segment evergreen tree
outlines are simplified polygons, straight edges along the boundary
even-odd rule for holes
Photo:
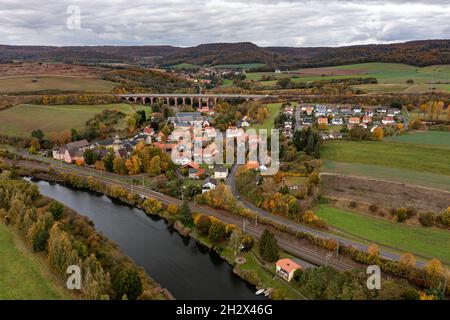
[[[112,283],[112,287],[115,293],[115,298],[121,298],[125,296],[130,300],[136,300],[142,293],[143,289],[141,281],[139,275],[136,270],[132,269],[122,269],[114,278]]]
[[[180,219],[182,223],[186,225],[187,224],[191,223],[193,221],[191,211],[189,207],[188,202],[187,200],[184,200],[180,209]]]
[[[262,235],[260,240],[259,251],[261,256],[265,261],[270,262],[274,262],[278,260],[279,258],[279,249],[277,241],[273,233],[272,234],[269,230],[265,229]]]

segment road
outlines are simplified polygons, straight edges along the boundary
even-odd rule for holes
[[[302,124],[301,113],[301,106],[299,105],[295,107],[295,130],[302,130],[303,126]]]
[[[50,166],[56,171],[63,173],[72,173],[82,177],[93,176],[97,180],[109,186],[119,186],[127,190],[138,194],[142,196],[149,197],[156,199],[167,205],[171,204],[182,205],[182,200],[168,196],[141,186],[131,185],[123,181],[119,180],[120,176],[110,173],[106,175],[93,174],[91,170],[81,167],[65,165],[61,163],[57,167],[53,162],[52,164],[27,160],[20,160],[16,161],[5,159],[4,160],[11,165],[15,164],[18,166],[33,169],[48,171]],[[328,256],[324,253],[301,245],[299,240],[294,240],[291,235],[280,232],[276,232],[276,237],[280,248],[285,251],[299,258],[315,265],[329,265],[338,270],[347,270],[354,269],[355,265],[348,264],[340,258]],[[250,222],[243,218],[226,211],[206,206],[190,203],[190,208],[192,212],[196,212],[213,216],[227,223],[233,224],[242,227],[249,234],[258,239],[261,235],[265,228],[263,225]]]
[[[302,225],[286,218],[274,215],[256,206],[242,198],[236,187],[235,174],[237,168],[236,164],[232,169],[225,183],[230,187],[233,194],[240,202],[243,206],[257,213],[261,216],[270,219],[286,226],[296,231],[304,232],[318,237],[337,240],[341,245],[352,246],[366,252],[368,248],[366,245],[347,239],[343,237],[332,234],[325,231],[320,231],[313,228]],[[381,250],[380,255],[386,259],[398,261],[401,257],[397,254]],[[422,268],[425,264],[418,260],[417,266]]]

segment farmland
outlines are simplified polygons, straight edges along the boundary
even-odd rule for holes
[[[386,137],[385,141],[389,141],[405,143],[420,145],[426,145],[441,146],[450,148],[450,132],[438,131],[427,131],[425,132],[413,133],[405,135]]]
[[[416,185],[441,190],[450,191],[450,176],[417,171],[385,166],[345,162],[337,162],[328,160],[324,160],[324,167],[325,171],[334,173],[354,176],[365,177],[386,181],[392,181],[410,185]]]
[[[16,234],[3,224],[0,224],[0,296],[0,300],[23,299],[69,299],[71,298],[62,288],[61,284],[57,284],[57,279],[50,272],[45,265],[41,258],[30,253],[23,242]]]
[[[15,136],[29,136],[32,131],[36,129],[40,129],[46,134],[54,131],[57,132],[73,128],[80,129],[84,128],[86,121],[105,109],[117,109],[127,114],[133,112],[133,107],[127,104],[112,104],[108,105],[59,105],[55,106],[33,105],[21,105],[1,111],[0,112],[0,133]],[[144,108],[142,105],[140,108]]]
[[[402,169],[440,175],[450,176],[450,148],[447,147],[422,145],[383,141],[384,142],[366,141],[362,142],[354,141],[335,141],[325,143],[322,147],[322,154],[324,159],[336,162],[352,163],[368,165],[373,165],[391,168]]]
[[[110,92],[115,85],[115,83],[99,79],[87,78],[71,76],[13,76],[15,77],[4,78],[0,79],[0,92],[6,93],[50,90],[73,91],[102,92]]]
[[[424,257],[441,259],[444,263],[450,263],[450,252],[448,249],[448,243],[450,243],[450,233],[444,230],[434,229],[395,223],[379,218],[339,209],[326,205],[321,204],[316,212],[319,217],[323,218],[332,226],[350,235],[365,239],[367,243],[373,242],[400,250],[410,252]]]
[[[267,86],[276,84],[276,81],[261,81],[263,76],[270,76],[277,79],[285,77],[292,77],[292,82],[303,82],[336,79],[373,77],[378,80],[378,84],[358,85],[354,87],[375,93],[398,92],[429,92],[431,87],[435,87],[439,91],[450,92],[450,65],[442,65],[425,67],[421,68],[404,64],[388,63],[364,63],[359,64],[320,68],[312,68],[295,70],[288,73],[277,74],[272,72],[247,73],[247,80],[260,81],[260,83]],[[406,80],[413,80],[413,83],[407,84]],[[433,83],[438,83],[435,85],[429,85]]]

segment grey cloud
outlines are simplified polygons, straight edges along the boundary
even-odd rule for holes
[[[64,0],[58,1],[0,0],[0,43],[12,44],[75,45],[112,44],[124,45],[129,44],[138,45],[165,44],[187,46],[210,42],[227,42],[250,41],[262,46],[333,46],[366,43],[382,43],[433,38],[450,38],[450,30],[448,26],[450,19],[450,5],[448,0],[414,1],[390,0],[365,0],[361,1],[343,0],[320,1],[300,0],[252,0],[248,1],[240,0],[229,1],[221,0],[153,0],[149,1],[139,0]],[[65,26],[68,16],[66,12],[68,5],[78,5],[81,10],[81,30],[70,30]]]

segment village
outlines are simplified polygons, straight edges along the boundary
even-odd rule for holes
[[[217,160],[219,153],[223,160],[223,142],[218,147],[216,138],[217,130],[213,125],[214,121],[214,110],[206,106],[198,107],[196,111],[178,112],[167,118],[167,126],[171,130],[156,130],[150,126],[143,127],[131,137],[121,138],[117,134],[113,137],[89,142],[85,139],[56,147],[51,151],[54,159],[83,166],[90,166],[103,171],[104,167],[96,168],[95,161],[87,161],[86,154],[92,154],[96,161],[101,160],[110,154],[124,162],[130,159],[137,147],[143,145],[158,149],[170,158],[175,148],[178,156],[172,160],[178,178],[194,183],[204,193],[215,189],[220,182],[227,179],[233,165]],[[305,104],[293,102],[284,102],[278,114],[282,121],[281,131],[288,140],[292,140],[294,131],[310,127],[317,131],[322,140],[335,139],[342,139],[347,131],[357,127],[372,131],[379,127],[395,126],[402,123],[402,116],[398,108],[366,107],[343,105]],[[254,120],[245,114],[241,119],[236,121],[234,125],[227,128],[225,132],[227,138],[235,139],[238,145],[243,143],[245,147],[258,145],[259,137],[248,135],[248,129],[252,127]],[[246,169],[263,173],[267,171],[271,161],[269,157],[262,161],[249,160],[243,165]],[[189,138],[189,143],[183,141],[187,134]]]
[[[323,140],[332,139],[340,139],[344,137],[342,133],[357,127],[368,129],[372,132],[378,127],[394,127],[399,124],[403,126],[408,124],[403,117],[399,108],[374,107],[366,107],[346,105],[316,104],[300,104],[294,107],[291,103],[287,103],[282,110],[284,124],[281,128],[287,138],[292,138],[294,130],[300,130],[305,127],[313,126],[320,131],[320,135]]]

